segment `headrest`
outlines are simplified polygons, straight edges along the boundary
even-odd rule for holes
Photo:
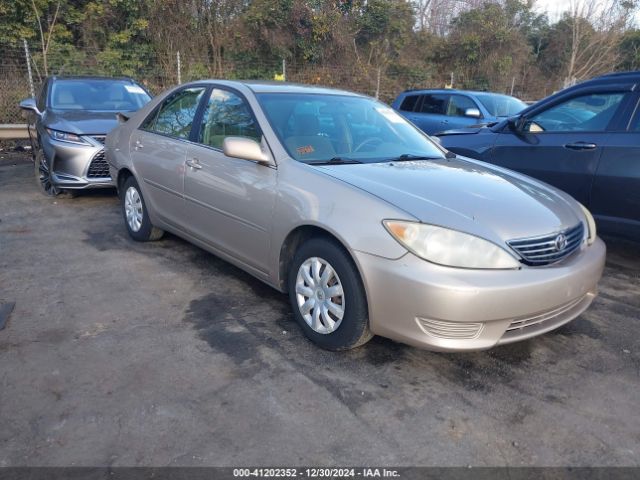
[[[320,125],[317,116],[310,114],[300,114],[294,116],[293,121],[293,134],[296,136],[308,136],[317,135],[320,131]]]

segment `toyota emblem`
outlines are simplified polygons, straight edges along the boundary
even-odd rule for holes
[[[563,234],[559,234],[556,238],[554,244],[556,251],[561,251],[565,249],[567,245],[567,239],[565,235]]]

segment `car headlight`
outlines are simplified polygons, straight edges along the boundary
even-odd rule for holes
[[[592,215],[586,207],[580,203],[579,204],[585,216],[587,224],[588,229],[587,244],[589,245],[593,244],[597,236],[596,225],[595,221]]]
[[[488,241],[472,235],[441,227],[414,222],[390,220],[386,220],[382,223],[392,236],[407,249],[424,260],[437,264],[454,267],[476,269],[516,269],[521,267],[516,258],[500,247]]]
[[[46,130],[52,138],[56,140],[61,141],[72,143],[85,145],[89,145],[89,143],[85,141],[82,137],[75,134],[49,129]]]

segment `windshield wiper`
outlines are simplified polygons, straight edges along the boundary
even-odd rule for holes
[[[364,162],[358,160],[346,158],[338,157],[334,157],[328,160],[316,160],[303,162],[310,165],[334,165],[355,164],[360,164]]]
[[[415,155],[413,154],[403,154],[397,157],[390,158],[387,160],[392,162],[397,161],[404,161],[425,160],[442,160],[444,157],[438,156]],[[444,158],[449,158],[451,157],[445,156]]]

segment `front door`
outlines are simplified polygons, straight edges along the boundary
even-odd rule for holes
[[[521,172],[548,183],[568,193],[585,205],[589,205],[594,177],[604,148],[610,136],[608,128],[614,119],[624,100],[625,94],[621,92],[580,94],[527,118],[522,131],[513,131],[508,125],[499,135],[489,155],[492,163]]]
[[[266,274],[270,247],[271,224],[276,194],[277,168],[242,159],[228,157],[221,151],[225,137],[246,137],[259,142],[263,141],[260,128],[247,102],[238,92],[214,87],[202,116],[195,142],[189,146],[186,162],[184,193],[189,227],[193,235],[255,270]]]

